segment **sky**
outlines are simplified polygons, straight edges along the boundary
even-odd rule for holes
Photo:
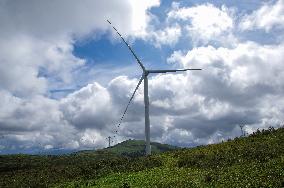
[[[186,147],[216,143],[242,135],[240,125],[244,125],[244,130],[249,133],[272,126],[276,128],[282,126],[284,121],[284,0],[255,0],[249,1],[209,0],[182,0],[178,1],[160,0],[111,0],[107,1],[91,0],[78,1],[74,0],[55,0],[49,1],[27,0],[0,0],[0,153],[30,153],[57,149],[74,150],[102,148],[108,146],[107,137],[114,136],[113,144],[129,139],[144,139],[144,116],[143,87],[139,88],[120,127],[116,127],[128,101],[137,84],[142,72],[134,58],[106,20],[109,19],[130,44],[137,55],[148,69],[202,68],[202,71],[192,71],[176,74],[154,74],[149,77],[149,87],[151,134],[152,141]]]

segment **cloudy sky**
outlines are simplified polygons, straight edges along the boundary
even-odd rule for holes
[[[149,76],[150,117],[151,123],[151,140],[163,143],[189,147],[218,142],[241,135],[240,125],[245,125],[245,129],[248,133],[271,126],[278,127],[284,123],[284,0],[242,0],[238,1],[222,0],[188,0],[180,1],[158,0],[110,0],[106,1],[92,0],[53,0],[49,1],[27,0],[0,0],[0,153],[30,152],[60,148],[69,149],[82,149],[101,148],[107,145],[106,137],[116,135],[115,143],[128,139],[144,139],[144,119],[143,86],[139,89],[121,126],[117,127],[121,115],[141,75],[141,71],[130,52],[106,21],[107,18],[112,22],[131,45],[147,68],[154,69],[183,68],[202,68],[203,70],[177,74],[158,74]]]

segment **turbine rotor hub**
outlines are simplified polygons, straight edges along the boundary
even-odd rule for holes
[[[144,76],[148,76],[150,72],[147,70],[143,70],[143,74]]]

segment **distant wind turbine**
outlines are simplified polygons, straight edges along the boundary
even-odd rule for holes
[[[112,142],[113,142],[112,139],[111,135],[110,137],[109,135],[106,139],[108,140],[108,147],[110,147]]]
[[[129,101],[120,120],[119,127],[121,123],[132,100],[142,81],[144,80],[144,94],[145,114],[145,134],[146,146],[145,150],[146,155],[151,155],[150,136],[150,126],[149,109],[149,105],[148,86],[148,75],[151,73],[158,73],[177,72],[181,72],[191,70],[203,70],[201,69],[186,69],[166,70],[149,70],[145,68],[145,67],[129,45],[118,31],[112,24],[108,19],[107,21],[113,28],[120,37],[125,44],[128,48],[134,57],[141,68],[143,72],[141,77]]]

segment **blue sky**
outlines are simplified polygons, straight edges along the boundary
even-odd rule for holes
[[[115,143],[128,139],[144,139],[144,119],[143,87],[140,87],[120,127],[116,127],[121,115],[142,73],[134,58],[125,45],[106,21],[108,18],[125,38],[148,69],[202,68],[204,70],[178,74],[163,74],[151,75],[149,82],[151,137],[153,141],[188,147],[218,142],[241,135],[239,124],[244,126],[244,130],[251,133],[257,129],[282,126],[284,116],[283,74],[284,44],[284,0],[227,1],[223,0],[212,1],[204,0],[179,1],[157,0],[128,0],[118,1],[112,0],[105,2],[97,0],[87,0],[83,3],[74,0],[64,1],[11,1],[5,0],[0,3],[0,23],[2,27],[0,34],[0,153],[14,153],[23,152],[32,153],[57,149],[74,150],[100,148],[107,146],[106,137],[116,135]]]
[[[75,41],[73,54],[77,57],[87,60],[86,67],[91,68],[93,66],[100,65],[108,67],[110,66],[114,67],[121,66],[129,66],[136,61],[135,60],[121,40],[118,39],[115,41],[109,38],[109,32],[101,34],[97,37],[92,38],[92,36],[81,41]],[[180,40],[173,46],[161,46],[157,47],[147,41],[139,39],[130,40],[131,46],[138,55],[139,58],[150,68],[156,69],[171,68],[171,65],[167,64],[167,59],[173,52],[177,50],[192,49],[193,47],[190,40]],[[239,2],[231,1],[224,1],[220,0],[216,1],[197,1],[191,0],[193,1],[179,1],[180,6],[187,7],[210,3],[217,7],[227,6],[228,7],[232,7],[236,9],[239,14],[248,14],[260,7],[267,1],[237,1]],[[242,35],[235,33],[239,37],[244,40],[248,39],[265,44],[268,44],[274,41],[276,33],[266,33],[263,31],[251,31],[253,32],[242,33]],[[161,23],[154,27],[159,28],[159,25],[163,25],[167,16],[167,12],[169,12],[173,2],[173,1],[160,1],[160,5],[149,10],[149,13],[153,14]],[[274,38],[270,36],[274,34]],[[268,2],[273,4],[273,1]],[[107,22],[105,22],[106,26]]]
[[[127,48],[121,41],[112,41],[109,37],[109,32],[94,38],[88,38],[82,41],[75,42],[74,47],[74,55],[82,58],[87,59],[93,63],[114,64],[118,61],[120,65],[124,66],[128,64],[128,61],[134,60]],[[138,39],[131,43],[132,48],[139,54],[139,57],[144,59],[144,61],[151,61],[151,65],[160,63],[165,66],[167,57],[176,49],[191,48],[192,46],[189,41],[179,41],[174,47],[168,46],[161,46],[160,48],[156,48],[153,44]],[[199,1],[190,1],[180,2],[181,6],[192,6],[201,4],[205,3],[209,3],[213,4],[218,7],[224,5],[228,6],[232,6],[238,9],[244,13],[248,13],[260,7],[263,2],[259,1],[238,1],[238,3],[230,1]],[[173,1],[162,1],[159,7],[155,7],[149,11],[156,16],[162,23],[166,17],[166,14],[169,10]],[[106,26],[109,23],[105,22]],[[155,54],[159,53],[159,56]],[[259,40],[260,42],[263,40]]]
[[[74,55],[81,58],[88,59],[88,63],[93,64],[99,64],[117,66],[129,66],[129,64],[135,62],[135,60],[128,49],[122,41],[116,41],[114,42],[109,40],[106,35],[101,37],[103,38],[92,40],[87,42],[79,43],[74,44]],[[165,48],[156,48],[152,45],[146,42],[141,40],[137,40],[131,45],[138,55],[140,59],[144,62],[154,66],[167,66],[166,60],[173,50],[169,47]],[[159,54],[158,56],[155,54]]]

